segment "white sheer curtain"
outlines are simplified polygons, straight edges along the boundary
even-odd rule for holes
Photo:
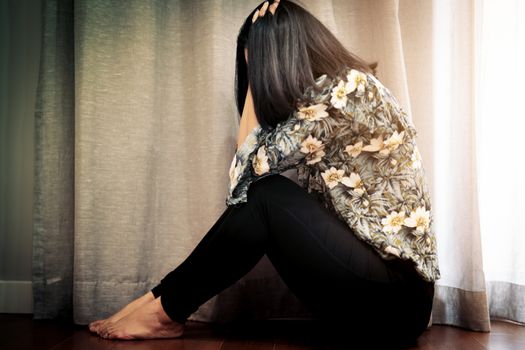
[[[432,5],[432,18],[422,26],[432,24],[432,36],[429,43],[421,48],[430,47],[431,75],[428,82],[430,98],[421,97],[418,91],[410,97],[425,105],[422,118],[427,120],[422,127],[432,139],[424,143],[430,149],[425,160],[431,170],[431,179],[438,248],[442,277],[437,284],[433,317],[434,323],[455,325],[478,331],[490,331],[490,324],[486,288],[482,263],[481,235],[479,225],[478,199],[476,195],[477,173],[475,159],[476,153],[474,127],[475,122],[473,88],[473,42],[474,4],[472,0],[433,0]]]
[[[490,0],[433,0],[432,68],[432,125],[433,145],[431,153],[433,194],[440,259],[443,277],[438,283],[434,320],[440,323],[453,324],[484,331],[490,330],[484,315],[487,311],[490,318],[525,322],[525,234],[520,215],[525,207],[524,169],[520,155],[520,143],[525,125],[524,114],[520,108],[523,89],[520,83],[525,76],[521,63],[525,61],[525,6],[521,0],[494,1]]]
[[[476,84],[476,130],[478,153],[480,216],[484,267],[488,293],[491,318],[507,318],[525,322],[525,215],[525,168],[523,163],[524,157],[521,150],[525,127],[525,115],[523,111],[525,70],[525,3],[520,0],[505,0],[501,1],[479,0],[476,13],[476,60],[475,64]]]
[[[398,15],[402,36],[412,117],[419,132],[419,143],[431,188],[442,277],[437,283],[432,319],[433,323],[455,325],[478,331],[490,331],[489,320],[497,318],[525,323],[524,248],[523,228],[520,224],[520,214],[524,204],[523,168],[520,161],[520,133],[525,123],[520,107],[520,93],[525,90],[518,85],[524,77],[524,70],[520,63],[524,61],[524,5],[522,1],[459,0],[400,0]]]
[[[441,275],[441,279],[437,280],[431,321],[435,324],[454,325],[477,331],[490,331],[490,316],[482,260],[481,235],[479,227],[478,200],[476,196],[477,171],[475,161],[474,107],[472,66],[473,56],[473,0],[400,0],[398,16],[402,35],[403,56],[406,66],[406,75],[411,107],[411,116],[418,131],[418,142],[431,193]]]

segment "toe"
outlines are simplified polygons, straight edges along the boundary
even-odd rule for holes
[[[104,322],[100,324],[95,328],[95,332],[96,332],[100,335],[106,332],[107,332],[109,324],[106,322]]]
[[[107,339],[119,339],[116,337],[116,333],[109,332],[107,333],[106,333],[104,337]]]
[[[99,333],[101,337],[108,339],[112,339],[114,337],[114,333],[115,333],[109,326],[108,328],[103,330]]]
[[[118,331],[114,333],[112,333],[112,338],[110,339],[116,339],[127,340],[134,339],[133,337],[129,335],[122,331]]]
[[[109,339],[120,339],[124,340],[128,339],[132,339],[133,338],[122,329],[113,328],[113,327],[109,329],[108,329],[106,334],[106,338]]]
[[[98,327],[98,326],[102,324],[104,320],[98,320],[91,322],[89,325],[89,327],[90,331],[95,332]]]

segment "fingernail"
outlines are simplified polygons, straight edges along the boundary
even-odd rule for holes
[[[261,8],[260,15],[260,16],[264,16],[269,5],[269,2],[267,1],[266,0]]]
[[[259,14],[259,10],[257,9],[254,14],[252,18],[252,23],[255,22],[255,21],[257,18]]]

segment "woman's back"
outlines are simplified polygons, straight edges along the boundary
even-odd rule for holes
[[[291,168],[298,168],[298,179],[302,187],[315,194],[325,206],[348,224],[359,238],[371,244],[384,259],[408,259],[415,263],[416,270],[426,281],[434,281],[440,277],[432,218],[430,197],[416,141],[417,132],[398,102],[388,89],[371,74],[348,68],[344,73],[332,79],[325,75],[318,77],[315,83],[319,89],[307,88],[291,117],[268,132],[259,127],[252,129],[232,160],[230,171],[230,191],[225,204],[232,205],[248,201],[246,194],[250,183],[268,175],[282,172]]]

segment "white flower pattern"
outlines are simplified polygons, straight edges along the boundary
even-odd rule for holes
[[[311,121],[321,120],[322,119],[328,116],[326,109],[328,106],[322,103],[317,104],[307,107],[303,107],[299,108],[298,113],[298,118],[301,119],[305,119]]]
[[[411,155],[411,165],[414,169],[418,169],[421,168],[422,164],[421,163],[421,156],[419,150],[417,146],[415,146]]]
[[[341,109],[346,105],[348,99],[347,95],[352,91],[353,84],[351,82],[347,82],[345,83],[342,79],[334,89],[333,87],[331,95],[332,97],[330,101],[332,104],[334,108]]]
[[[259,147],[256,156],[253,161],[253,166],[254,170],[257,175],[261,175],[268,172],[269,170],[268,158],[266,154],[265,148],[264,144],[263,146]]]
[[[344,176],[344,170],[340,169],[336,169],[335,167],[331,167],[331,168],[321,173],[321,175],[329,189],[331,189],[338,185],[341,182],[347,184],[351,183],[349,178]]]
[[[355,144],[346,146],[345,151],[346,152],[350,155],[355,158],[356,157],[362,152],[363,147],[363,143],[364,142],[360,141]]]
[[[352,172],[348,178],[343,178],[342,181],[346,186],[353,188],[355,192],[359,195],[361,195],[365,192],[364,185],[359,175],[359,174]]]
[[[399,213],[396,211],[391,212],[391,213],[381,220],[381,222],[383,225],[383,231],[387,233],[397,233],[402,227],[403,223],[405,219],[405,213],[404,211],[400,211]]]
[[[320,161],[325,154],[323,150],[324,145],[321,141],[311,135],[301,143],[301,152],[305,153],[307,154],[306,159],[307,160],[306,164],[314,164]]]
[[[425,231],[429,228],[430,218],[430,213],[427,209],[426,211],[424,206],[420,206],[415,210],[411,212],[410,216],[404,220],[404,225],[410,227],[414,227],[417,228],[411,232],[418,236],[423,235]]]
[[[350,91],[348,92],[353,92],[357,87],[357,92],[360,94],[364,93],[367,82],[367,78],[365,74],[357,70],[353,69],[351,69],[349,74],[347,76],[348,83],[347,87]]]
[[[362,149],[363,151],[372,152],[382,151],[384,147],[383,136],[384,135],[379,135],[378,137],[370,139],[370,144],[363,147]]]
[[[380,152],[386,155],[395,150],[399,147],[400,144],[402,144],[404,135],[404,131],[403,130],[400,134],[396,131],[394,131],[394,132],[388,139],[383,142],[383,147]]]
[[[238,181],[238,179],[240,172],[240,167],[237,166],[237,158],[235,154],[234,156],[231,163],[229,171],[229,175],[231,187],[235,187]]]

